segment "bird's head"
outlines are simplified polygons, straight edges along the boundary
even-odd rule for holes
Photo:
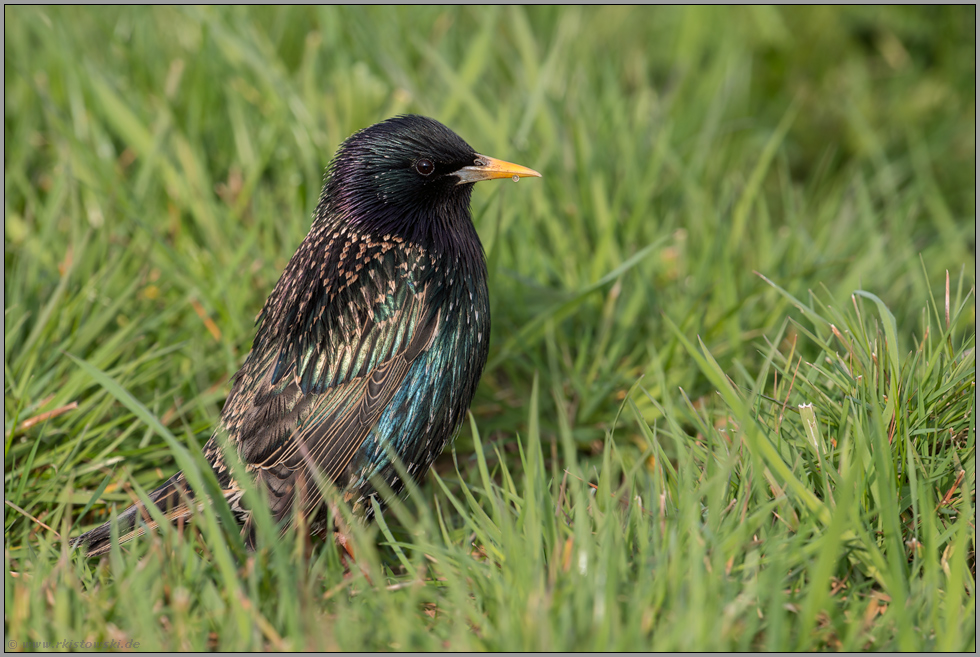
[[[396,234],[410,240],[443,242],[445,237],[453,240],[457,231],[471,231],[469,206],[472,184],[483,180],[541,175],[528,168],[479,154],[452,130],[435,120],[415,115],[406,115],[389,119],[354,134],[341,145],[330,168],[321,203],[329,206],[327,210],[338,215],[350,225],[369,232]]]

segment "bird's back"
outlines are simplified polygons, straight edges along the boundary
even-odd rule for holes
[[[311,512],[319,500],[314,480],[318,475],[345,491],[355,509],[369,515],[373,478],[380,477],[395,493],[404,486],[391,459],[397,458],[412,477],[420,479],[457,430],[473,397],[487,358],[490,322],[484,258],[464,261],[459,253],[438,252],[395,236],[358,233],[346,225],[327,225],[311,232],[283,274],[260,317],[257,338],[225,404],[219,429],[236,445],[241,458],[272,494],[274,516],[282,521],[294,508],[297,488],[308,490],[307,500],[299,505],[303,513]],[[224,468],[216,448],[215,469]]]

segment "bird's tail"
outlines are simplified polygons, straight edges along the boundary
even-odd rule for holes
[[[149,494],[149,499],[164,515],[169,521],[175,524],[187,518],[194,512],[192,502],[194,498],[193,490],[188,486],[182,472],[178,472],[158,488]],[[142,502],[138,502],[121,513],[116,520],[119,532],[119,543],[123,544],[140,536],[157,525]],[[111,545],[110,530],[111,520],[71,540],[70,544],[73,549],[82,545],[89,557],[98,556],[109,552]]]

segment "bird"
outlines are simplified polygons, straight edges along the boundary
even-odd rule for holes
[[[358,131],[341,144],[328,168],[309,232],[291,258],[258,315],[252,348],[235,376],[214,432],[202,448],[249,549],[256,546],[255,520],[240,483],[227,462],[223,445],[233,447],[255,487],[264,489],[271,515],[283,532],[303,519],[311,534],[326,535],[333,523],[320,483],[327,481],[338,490],[356,518],[372,519],[374,498],[381,508],[406,487],[398,468],[418,482],[457,432],[473,398],[488,357],[491,324],[485,253],[470,212],[472,188],[477,181],[541,176],[537,171],[478,153],[451,129],[431,118],[412,114],[393,117]],[[187,520],[201,503],[180,471],[147,496],[173,525]],[[157,526],[140,501],[116,517],[120,544],[138,537]],[[92,558],[111,549],[110,521],[70,540]]]

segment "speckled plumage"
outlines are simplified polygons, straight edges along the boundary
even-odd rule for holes
[[[297,511],[306,516],[313,532],[325,529],[326,513],[316,481],[319,475],[342,490],[356,513],[371,516],[372,477],[381,477],[395,493],[404,488],[391,458],[397,455],[409,474],[419,480],[456,432],[473,397],[488,354],[490,323],[485,259],[469,210],[472,180],[539,174],[480,155],[444,125],[421,116],[401,116],[372,126],[344,141],[331,165],[310,232],[291,259],[259,315],[253,348],[235,378],[218,427],[203,449],[250,544],[253,539],[250,513],[241,503],[242,491],[223,460],[222,440],[235,445],[248,473],[265,487],[273,516],[286,527]],[[188,515],[192,495],[179,472],[149,496],[174,521]],[[108,523],[73,540],[73,544],[85,544],[92,555],[109,551]],[[138,504],[119,515],[121,541],[146,531],[135,519],[148,514]]]

